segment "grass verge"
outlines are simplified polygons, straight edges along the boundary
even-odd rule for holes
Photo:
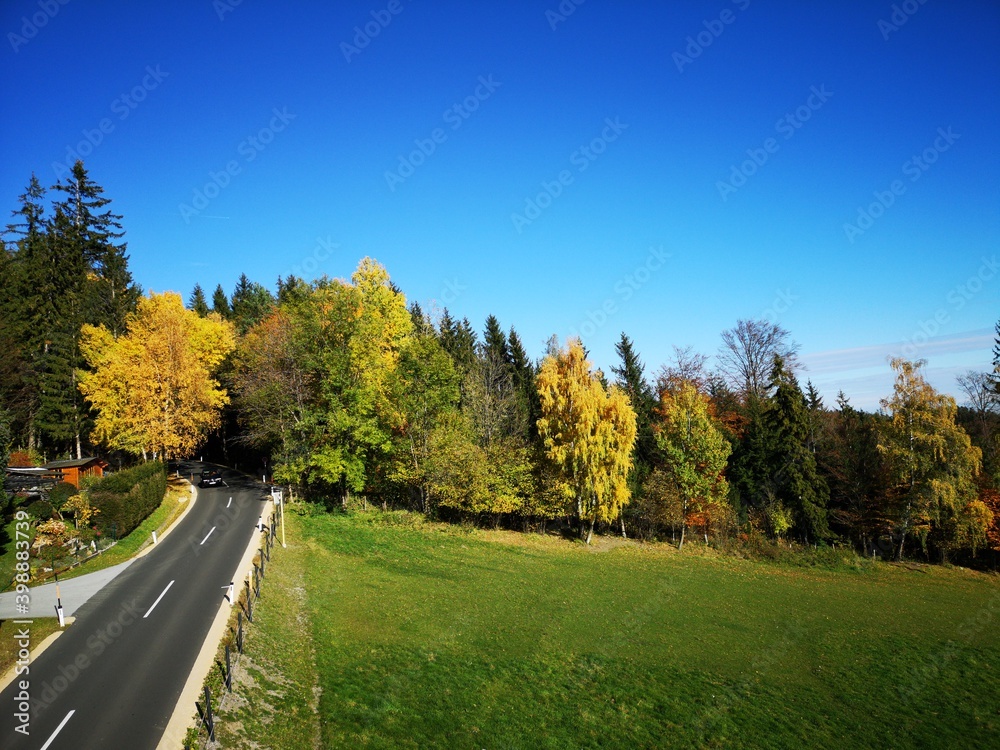
[[[56,618],[33,618],[29,625],[15,624],[12,620],[0,621],[0,677],[6,674],[17,662],[19,647],[17,635],[26,626],[29,631],[31,649],[37,648],[45,638],[60,629]]]
[[[224,643],[235,640],[236,614],[231,618],[229,638],[225,639],[216,656],[216,664],[206,682],[213,696],[213,711],[216,717],[216,739],[220,747],[253,747],[305,749],[319,748],[318,679],[306,605],[305,574],[308,564],[304,544],[290,544],[286,550],[276,543],[253,611],[254,623],[245,625],[245,653],[237,658],[234,645],[231,655],[233,662],[233,694],[226,694],[223,680]],[[187,735],[192,748],[199,736],[203,741],[206,733],[192,731]]]

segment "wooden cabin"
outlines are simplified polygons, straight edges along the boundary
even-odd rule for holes
[[[61,481],[68,483],[79,489],[81,479],[85,477],[103,477],[105,468],[109,465],[103,459],[90,457],[79,459],[55,461],[45,464],[44,469],[61,473]]]

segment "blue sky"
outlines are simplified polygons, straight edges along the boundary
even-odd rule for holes
[[[608,369],[621,331],[633,337],[651,374],[670,358],[673,344],[714,354],[722,332],[740,318],[767,317],[790,330],[828,404],[842,387],[855,405],[873,409],[892,390],[888,354],[928,358],[931,382],[953,393],[955,373],[990,367],[993,326],[998,317],[1000,225],[1000,6],[994,2],[765,2],[754,0],[676,3],[540,2],[283,2],[208,0],[166,3],[7,0],[0,5],[1,83],[7,110],[0,126],[0,204],[11,211],[33,171],[49,186],[77,153],[123,215],[134,276],[146,289],[190,292],[194,284],[231,289],[240,272],[273,288],[279,274],[348,276],[365,254],[380,259],[411,300],[469,318],[480,331],[488,313],[516,327],[534,357],[551,334],[581,333],[596,365]]]

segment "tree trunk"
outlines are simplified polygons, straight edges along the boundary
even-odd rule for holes
[[[678,548],[679,553],[682,550],[684,542],[686,529],[686,522],[682,523],[680,540]]]
[[[626,529],[625,527],[623,515],[620,515],[620,519],[621,531],[622,538],[627,539]]]
[[[594,528],[595,523],[595,519],[592,518],[589,525],[589,529],[586,536],[586,544],[589,545],[591,544]]]

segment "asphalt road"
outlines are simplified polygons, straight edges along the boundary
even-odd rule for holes
[[[224,469],[225,486],[199,489],[198,501],[181,523],[146,556],[136,561],[77,611],[75,622],[31,665],[29,674],[20,676],[0,696],[0,747],[9,750],[24,748],[55,750],[65,749],[156,748],[224,596],[226,587],[249,542],[263,507],[264,486],[244,475]],[[18,717],[20,681],[27,679],[31,705],[27,737],[16,729],[24,724],[24,716]],[[203,464],[187,461],[180,464],[182,474],[200,473]]]

